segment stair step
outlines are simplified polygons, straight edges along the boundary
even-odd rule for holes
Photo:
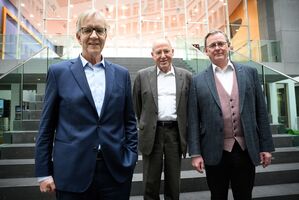
[[[257,186],[277,184],[295,183],[299,183],[299,163],[294,163],[290,164],[289,163],[285,164],[275,164],[271,165],[267,168],[257,167],[257,171],[255,185]],[[181,172],[181,191],[185,192],[204,191],[208,189],[206,182],[205,173],[201,174],[194,170],[187,170]],[[25,190],[29,188],[32,192],[34,189],[29,187],[38,187],[36,180],[36,178],[8,178],[0,179],[0,193],[8,194],[10,190],[11,191]],[[132,190],[131,193],[133,195],[142,195],[142,173],[135,173],[133,176]],[[164,181],[163,174],[162,176],[162,186]],[[15,190],[10,189],[14,188]]]
[[[36,120],[31,119],[33,120],[14,120],[13,123],[14,130],[19,131],[23,131],[23,130],[27,131],[30,130],[34,131],[38,130],[39,126],[39,124],[40,120],[34,119]]]
[[[35,146],[35,144],[33,143],[22,144],[24,143],[20,144],[4,144],[0,145],[0,158],[3,159],[30,159],[34,158]]]
[[[35,141],[36,136],[38,132],[39,131],[6,131],[3,133],[4,137],[4,143],[7,144],[15,144],[30,143],[34,143]]]
[[[34,167],[34,159],[19,159],[13,160],[15,159],[10,159],[8,160],[0,160],[0,176],[1,180],[3,177],[4,179],[9,178],[16,178],[33,177],[35,176]]]
[[[0,178],[13,178],[30,177],[34,176],[34,159],[1,159],[0,162]],[[299,147],[291,147],[287,148],[279,148],[275,150],[277,151],[273,153],[273,158],[272,164],[293,163],[299,163]],[[183,159],[182,160],[181,169],[182,171],[189,170],[193,170],[193,168],[191,164],[191,158],[187,157],[189,158]],[[139,156],[137,165],[136,165],[134,173],[142,173],[142,156]]]
[[[0,158],[3,159],[22,159],[33,158],[34,156],[34,144],[27,143],[27,145],[25,142],[35,141],[35,137],[34,133],[38,133],[34,131],[15,131],[15,136],[14,133],[11,140],[16,142],[20,146],[14,146],[14,144],[8,144],[0,145],[1,156]],[[295,146],[299,147],[299,136],[295,135],[285,134],[276,134],[272,136],[274,137],[273,138],[276,149],[286,147],[291,147]],[[286,157],[282,158],[282,160],[290,160],[287,155]],[[23,142],[25,146],[21,146]],[[296,154],[298,153],[294,152],[291,154]],[[20,148],[23,150],[18,150],[18,148]],[[272,161],[276,163],[276,160]],[[30,134],[27,136],[25,135]],[[294,156],[289,155],[292,157]],[[26,148],[27,146],[28,150]],[[21,139],[23,138],[24,140]],[[287,161],[290,162],[292,161]]]
[[[299,164],[298,162],[296,163],[292,163],[272,164],[264,169],[261,165],[256,168],[256,172],[255,183],[257,185],[280,184],[287,183],[294,183],[298,182],[299,184]]]
[[[253,189],[253,200],[298,200],[299,198],[299,183],[293,183],[289,184],[281,184],[275,185],[259,186],[255,186]],[[208,191],[199,191],[195,192],[189,192],[181,193],[180,196],[180,200],[210,200],[210,192]],[[130,200],[143,200],[143,196],[132,196],[131,195]],[[229,190],[228,199],[229,200],[233,200],[233,198],[231,190]],[[161,194],[159,198],[163,199],[163,194]]]
[[[39,191],[39,187],[36,178],[16,178],[12,179],[0,179],[0,199],[15,200],[21,199],[24,200],[54,200],[56,199],[54,194],[48,194],[42,193]]]
[[[288,163],[299,162],[299,146],[295,147],[285,147],[277,148],[276,147],[275,152],[272,153],[273,160],[272,161],[273,164],[282,163]]]
[[[282,147],[299,146],[299,137],[298,135],[282,134],[273,134],[275,135],[271,135],[273,136],[274,146],[277,148]]]
[[[38,120],[40,119],[42,110],[24,110],[22,113],[22,119],[27,120]]]
[[[44,101],[37,101],[33,102],[29,102],[29,110],[42,110],[43,102]]]

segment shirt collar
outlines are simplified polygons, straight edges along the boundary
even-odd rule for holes
[[[85,67],[87,66],[92,67],[93,65],[86,60],[82,55],[81,53],[80,55],[80,59],[82,63],[82,66]],[[95,66],[99,66],[101,63],[104,69],[105,67],[105,63],[104,58],[102,55],[102,60],[98,63],[95,64]]]
[[[235,71],[233,70],[235,70],[233,65],[231,61],[229,60],[228,59],[228,63],[226,67],[222,69],[218,66],[213,63],[212,62],[213,71],[214,73],[219,72],[225,72],[229,70]]]
[[[157,75],[164,73],[162,74],[168,74],[166,75],[170,74],[175,75],[174,67],[171,65],[171,67],[170,71],[169,71],[166,73],[165,73],[158,68],[160,67],[157,67]]]

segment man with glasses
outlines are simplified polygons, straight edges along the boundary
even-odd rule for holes
[[[56,192],[57,200],[109,200],[114,199],[129,200],[133,171],[138,157],[137,148],[137,132],[135,115],[132,102],[130,77],[127,69],[121,66],[112,63],[103,58],[102,51],[106,42],[108,24],[102,15],[94,10],[89,10],[78,16],[76,37],[82,48],[82,52],[78,58],[51,65],[48,72],[44,103],[36,146],[36,170],[41,192]]]
[[[205,38],[205,51],[212,63],[208,68],[193,78],[191,82],[188,105],[188,137],[189,153],[192,158],[192,166],[202,174],[205,168],[208,186],[211,192],[211,200],[227,200],[229,186],[230,186],[235,200],[251,200],[255,177],[255,166],[260,164],[264,167],[268,166],[271,162],[271,153],[274,149],[263,92],[258,77],[257,69],[230,61],[229,57],[230,43],[226,34],[217,30],[208,33]]]

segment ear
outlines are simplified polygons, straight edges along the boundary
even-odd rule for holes
[[[79,43],[81,44],[81,36],[77,31],[76,36],[76,37]]]
[[[153,51],[152,53],[151,51],[151,56],[154,57]]]
[[[206,55],[207,53],[207,47],[203,47],[203,50]]]
[[[79,33],[76,33],[76,37],[79,42],[80,42],[81,36]]]

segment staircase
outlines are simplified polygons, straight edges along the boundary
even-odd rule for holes
[[[4,140],[5,144],[0,145],[0,200],[54,200],[56,195],[40,193],[37,181],[34,175],[34,144],[39,122],[43,99],[43,95],[37,95],[35,101],[29,104],[29,109],[23,112],[23,120],[15,120],[13,124],[15,131],[8,131],[4,133]],[[256,181],[253,193],[254,200],[299,200],[299,136],[278,133],[273,134],[276,150],[273,154],[274,158],[272,164],[268,168],[257,167]],[[182,159],[181,184],[181,200],[188,200],[199,199],[203,200],[210,199],[205,177],[205,174],[199,174],[192,168],[190,158]],[[131,74],[132,84],[138,70],[155,64],[151,58],[106,58],[109,60],[129,68]],[[131,195],[131,200],[142,200],[142,159],[139,155],[139,160],[135,169],[133,180]],[[174,59],[174,65],[180,67],[185,67],[185,63],[180,59]],[[230,200],[232,198],[230,193]]]

